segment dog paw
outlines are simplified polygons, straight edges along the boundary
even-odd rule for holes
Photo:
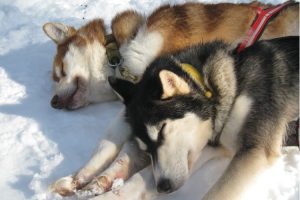
[[[95,178],[86,186],[79,192],[82,193],[86,193],[93,194],[95,196],[100,195],[110,190],[112,186],[112,181],[106,176],[100,176]]]
[[[76,186],[77,186],[76,182],[73,178],[72,176],[67,176],[58,180],[50,186],[50,190],[53,192],[60,194],[62,196],[70,196],[75,194]]]
[[[151,167],[147,168],[134,175],[124,183],[124,180],[120,178],[116,178],[113,182],[110,191],[106,192],[101,195],[90,198],[92,200],[146,200],[157,199],[157,194],[152,172]]]

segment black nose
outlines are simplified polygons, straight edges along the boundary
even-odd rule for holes
[[[160,179],[158,182],[157,187],[157,191],[160,193],[168,193],[172,192],[172,187],[171,183],[169,179]]]
[[[58,95],[57,95],[53,96],[53,97],[51,101],[51,106],[56,109],[62,109],[63,107],[61,103],[60,102]]]

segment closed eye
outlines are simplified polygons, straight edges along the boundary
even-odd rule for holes
[[[55,72],[52,73],[52,78],[55,82],[59,82],[60,78],[57,76]]]
[[[158,136],[157,141],[158,145],[161,145],[163,142],[165,138],[164,137],[164,131],[166,124],[167,123],[163,123],[159,132],[158,131]]]
[[[63,63],[61,65],[61,73],[62,77],[65,77],[66,76],[65,67]]]

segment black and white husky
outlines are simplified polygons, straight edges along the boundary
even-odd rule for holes
[[[130,125],[140,148],[151,155],[152,165],[157,191],[166,193],[173,192],[183,185],[193,170],[197,167],[195,163],[202,159],[209,160],[208,156],[219,154],[230,156],[232,160],[225,172],[203,199],[224,200],[240,199],[243,192],[259,172],[271,166],[280,154],[282,142],[284,138],[287,123],[299,116],[299,37],[288,37],[259,42],[237,55],[231,48],[222,42],[214,42],[190,48],[173,56],[165,56],[154,61],[146,70],[140,82],[136,84],[120,79],[110,78],[110,84],[118,94],[123,97],[126,107],[125,118]],[[211,148],[209,155],[204,155],[202,150],[207,147]]]

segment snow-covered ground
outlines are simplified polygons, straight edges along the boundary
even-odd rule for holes
[[[36,199],[40,200],[61,199],[61,197],[48,193],[48,185],[62,176],[68,175],[76,170],[87,161],[96,146],[97,142],[102,136],[108,124],[122,106],[119,102],[105,103],[86,107],[77,111],[68,112],[63,110],[55,110],[51,108],[49,102],[52,95],[51,69],[52,59],[56,47],[42,32],[42,25],[49,21],[63,22],[77,27],[83,24],[88,20],[97,17],[103,18],[108,26],[113,16],[118,12],[128,8],[133,8],[147,14],[160,5],[170,1],[166,0],[112,0],[108,1],[102,0],[32,0],[28,1],[20,0],[0,0],[0,148],[0,199],[7,200]],[[299,179],[300,157],[298,149],[288,149],[275,167],[263,176],[258,185],[265,185],[270,184],[269,199],[299,199]],[[216,160],[209,163],[196,173],[184,187],[174,194],[161,199],[199,199],[208,188],[223,171],[228,161],[224,160]],[[175,0],[170,3],[186,2],[183,0]],[[266,1],[277,3],[283,2],[278,0]]]

